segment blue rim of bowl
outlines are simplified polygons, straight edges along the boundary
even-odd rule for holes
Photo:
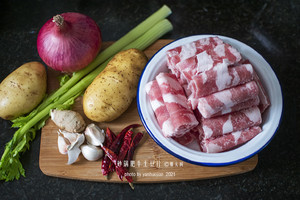
[[[283,104],[283,96],[281,86],[275,72],[272,70],[279,84],[281,94],[281,98],[282,104],[280,114],[280,118],[275,131],[274,132],[271,138],[259,149],[251,154],[240,159],[235,160],[235,161],[219,163],[199,162],[193,161],[179,155],[163,145],[155,136],[151,131],[147,125],[147,124],[142,114],[140,106],[139,94],[140,88],[140,83],[142,79],[144,73],[148,65],[155,56],[157,54],[163,49],[170,45],[171,44],[179,40],[186,38],[187,37],[182,37],[182,38],[177,39],[167,44],[158,50],[150,59],[147,63],[141,74],[138,85],[137,92],[137,103],[138,113],[143,124],[143,125],[148,133],[155,142],[163,149],[170,154],[183,161],[193,164],[197,165],[215,167],[219,167],[231,165],[236,164],[251,158],[257,154],[265,148],[271,141],[277,132],[281,123],[282,118]],[[258,52],[251,47],[245,44],[247,46],[260,55]],[[215,35],[214,36],[226,37],[228,36]],[[188,37],[197,36],[201,36],[199,35],[190,35],[192,36],[188,36]],[[262,59],[263,59],[267,62],[262,56],[261,55]],[[210,36],[212,35],[208,35],[206,36]],[[239,42],[241,41],[236,40]]]

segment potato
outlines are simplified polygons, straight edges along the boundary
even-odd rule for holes
[[[125,112],[132,102],[136,96],[138,83],[140,75],[146,64],[148,60],[146,56],[142,51],[135,49],[131,49],[122,51],[115,55],[105,68],[94,80],[86,90],[83,97],[83,107],[85,115],[90,119],[97,122],[108,122],[118,118],[121,114]]]
[[[40,103],[44,96],[46,92],[46,79],[47,81],[46,71],[44,65],[38,62],[30,62],[24,64],[18,68],[10,74],[1,82],[0,87],[0,117],[7,120],[11,120],[16,118],[31,111]]]

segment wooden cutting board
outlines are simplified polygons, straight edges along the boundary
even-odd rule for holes
[[[209,167],[194,165],[180,160],[169,154],[156,144],[146,132],[143,139],[136,150],[133,162],[129,163],[130,167],[130,171],[133,177],[135,183],[166,182],[183,181],[201,179],[206,179],[234,175],[251,171],[256,167],[258,160],[257,155],[241,163],[229,166],[221,167]],[[51,176],[72,179],[105,182],[121,182],[115,173],[110,174],[108,181],[101,173],[101,160],[93,162],[85,160],[81,154],[77,162],[71,165],[67,165],[67,155],[62,155],[58,152],[57,141],[57,126],[50,120],[48,120],[42,130],[39,163],[41,171],[45,174]],[[108,126],[113,132],[117,133],[126,126],[130,124],[137,123],[142,124],[137,111],[136,101],[134,101],[129,108],[121,117],[114,121],[109,123],[95,123],[99,126],[104,129]],[[173,40],[159,40],[144,51],[149,59],[154,53]],[[48,89],[51,91],[58,87],[58,79],[59,73],[52,70],[48,70]],[[82,108],[82,97],[78,97],[72,109],[79,112],[84,116]],[[111,42],[107,42],[102,45],[104,49],[111,44]],[[90,123],[91,121],[85,118],[86,122]],[[143,127],[139,129],[145,130]]]

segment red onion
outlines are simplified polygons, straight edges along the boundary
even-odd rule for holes
[[[39,31],[37,42],[37,48],[39,55],[46,65],[56,70],[64,72],[73,72],[81,69],[85,67],[96,57],[100,50],[102,42],[100,29],[95,22],[89,17],[79,13],[70,12],[54,16],[53,19],[48,20]]]

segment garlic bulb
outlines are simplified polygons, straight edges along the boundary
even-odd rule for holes
[[[90,144],[85,144],[81,146],[81,150],[83,155],[87,160],[91,161],[95,161],[99,159],[103,156],[103,150],[101,148],[94,146]]]
[[[103,145],[103,144],[105,140],[105,134],[104,130],[99,128],[99,127],[94,124],[90,124],[86,127],[85,131],[85,135],[87,142],[95,146],[99,146]]]

